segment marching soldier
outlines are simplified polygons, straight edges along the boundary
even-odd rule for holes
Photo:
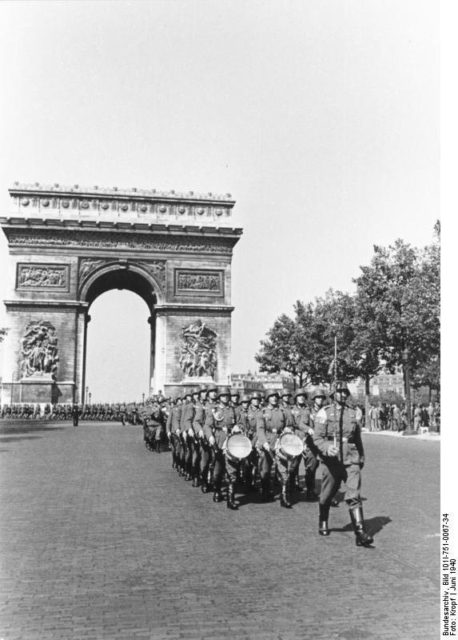
[[[252,450],[250,454],[242,463],[242,480],[248,489],[254,486],[255,482],[255,474],[257,459],[255,444],[256,428],[256,410],[253,410],[251,404],[252,395],[251,397],[247,394],[243,394],[241,400],[240,411],[237,420],[237,424],[240,428],[242,433],[248,437],[252,444]]]
[[[300,389],[295,392],[294,398],[295,404],[291,411],[295,432],[304,441],[304,452],[303,456],[305,465],[305,454],[307,434],[310,427],[310,412],[306,402],[307,394],[304,389]],[[299,482],[299,474],[300,458],[299,460],[293,476],[293,483],[297,491],[302,491]]]
[[[172,468],[175,468],[181,476],[181,464],[182,448],[180,436],[181,405],[181,398],[177,396],[171,409],[167,426],[167,432],[172,448]]]
[[[261,495],[264,501],[268,501],[273,500],[273,493],[271,485],[271,472],[274,462],[275,450],[275,446],[278,436],[286,426],[286,418],[284,412],[279,406],[279,395],[277,391],[269,391],[266,397],[268,405],[263,409],[261,414],[257,414],[257,445],[259,453],[259,459],[258,468],[261,481]],[[285,507],[288,502],[286,494],[286,484],[282,484],[281,504]]]
[[[230,401],[231,405],[234,409],[236,417],[236,421],[238,421],[238,417],[241,410],[240,401],[240,395],[238,391],[236,390],[232,390],[231,392],[231,396]]]
[[[192,478],[191,471],[193,450],[194,434],[192,427],[195,410],[193,402],[193,394],[191,391],[187,391],[184,397],[184,402],[182,405],[182,410],[180,420],[180,435],[183,449],[182,452],[182,460],[183,474],[185,480],[190,481]]]
[[[205,420],[205,404],[207,393],[207,389],[205,386],[201,386],[195,395],[193,425],[194,441],[194,445],[192,461],[192,486],[197,488],[200,484],[200,466],[203,447],[204,446],[203,439],[203,428]]]
[[[312,411],[310,411],[306,404],[307,394],[305,390],[299,390],[295,396],[296,404],[293,413],[295,419],[295,423],[298,433],[304,442],[303,461],[304,459],[306,497],[315,501],[318,497],[315,492],[315,475],[319,462],[317,457],[319,452],[313,441],[313,418],[322,406],[325,397],[325,393],[322,389],[318,388],[312,390],[311,397],[313,404]]]
[[[204,432],[207,439],[214,452],[213,461],[213,474],[214,494],[213,498],[214,502],[220,502],[222,499],[221,488],[225,470],[225,457],[223,451],[223,446],[227,438],[235,424],[235,410],[230,404],[230,391],[227,387],[221,389],[218,394],[218,404],[213,407],[208,407],[204,427]],[[228,489],[228,506],[234,509],[234,490],[233,483],[230,482]]]
[[[212,469],[214,465],[214,450],[207,436],[208,431],[205,430],[205,426],[207,419],[211,420],[212,413],[216,408],[216,403],[218,391],[217,386],[210,386],[207,391],[207,401],[205,407],[205,416],[202,428],[201,447],[200,473],[201,491],[206,494],[210,489]]]
[[[333,385],[331,396],[335,401],[332,405],[325,407],[318,411],[314,419],[314,433],[313,440],[319,452],[322,463],[322,478],[319,508],[319,534],[323,536],[329,536],[328,522],[329,510],[333,498],[342,482],[346,483],[345,499],[349,507],[350,515],[355,533],[357,546],[368,546],[373,543],[373,538],[365,530],[360,492],[361,482],[361,470],[364,465],[364,453],[360,428],[356,420],[355,412],[347,403],[349,392],[346,382],[339,381]]]

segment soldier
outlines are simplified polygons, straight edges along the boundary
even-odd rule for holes
[[[275,451],[275,447],[278,436],[286,426],[286,417],[283,411],[279,406],[279,395],[277,391],[269,391],[266,397],[268,405],[263,409],[261,414],[257,414],[257,445],[259,453],[259,459],[258,468],[261,481],[261,496],[263,500],[268,501],[273,500],[273,493],[271,485],[271,472],[274,461]],[[284,506],[290,505],[286,494],[286,483],[282,484],[281,505]]]
[[[315,491],[315,477],[319,462],[319,452],[313,440],[315,421],[317,415],[323,406],[327,395],[325,389],[321,385],[313,388],[310,394],[310,398],[312,401],[312,406],[309,415],[309,429],[308,427],[305,441],[306,447],[303,454],[305,471],[305,475],[306,497],[313,500],[319,499]],[[334,499],[331,503],[335,505]]]
[[[240,428],[241,432],[249,438],[252,444],[252,450],[249,456],[243,460],[241,467],[242,480],[248,489],[255,485],[255,469],[257,460],[256,455],[255,443],[256,427],[256,418],[254,413],[250,406],[251,398],[248,394],[243,394],[241,399],[240,410],[237,419],[237,424]]]
[[[334,384],[330,395],[335,401],[332,405],[322,408],[316,415],[314,421],[315,426],[313,440],[320,453],[320,457],[322,461],[322,478],[319,511],[319,534],[323,536],[329,536],[328,522],[329,510],[333,498],[342,482],[346,483],[345,499],[349,507],[351,518],[355,533],[357,546],[367,546],[373,543],[373,539],[365,530],[360,492],[361,482],[361,470],[364,465],[364,453],[360,428],[356,421],[355,411],[346,404],[349,394],[347,383],[339,381]]]
[[[285,389],[281,392],[280,399],[281,399],[280,406],[283,410],[286,417],[286,426],[292,428],[294,427],[294,422],[292,414],[292,408],[291,404],[292,394],[289,390]]]
[[[190,481],[192,478],[191,471],[193,450],[192,447],[194,433],[192,427],[195,410],[193,402],[193,395],[191,390],[186,392],[182,406],[182,409],[180,421],[180,426],[182,446],[182,455],[183,475],[186,481]]]
[[[167,425],[167,432],[172,448],[172,468],[176,469],[181,476],[182,471],[182,448],[180,436],[181,402],[182,402],[181,397],[177,396],[171,409]]]
[[[200,475],[201,489],[202,493],[206,493],[210,490],[211,480],[211,475],[214,464],[214,450],[207,437],[205,429],[205,424],[208,416],[211,417],[213,411],[215,410],[218,391],[217,386],[211,385],[207,391],[207,396],[208,398],[205,407],[205,415],[202,428],[201,445]]]
[[[75,403],[74,402],[72,409],[73,426],[76,427],[78,426],[79,414],[79,408],[77,404]]]
[[[225,470],[225,457],[223,451],[223,446],[227,438],[235,424],[235,410],[230,404],[230,390],[226,387],[218,391],[218,403],[215,407],[210,407],[206,414],[204,429],[205,436],[214,452],[213,463],[214,502],[220,502],[222,499],[221,488]],[[234,509],[234,490],[233,483],[230,482],[228,489],[228,506]]]
[[[234,409],[236,417],[236,422],[238,419],[238,417],[241,410],[240,401],[240,395],[238,391],[236,390],[232,390],[231,392],[230,403],[231,405]]]
[[[195,443],[192,462],[192,473],[193,477],[192,482],[192,487],[197,487],[201,484],[200,472],[200,468],[203,451],[205,446],[203,428],[205,420],[205,405],[207,394],[207,388],[203,384],[198,391],[195,401],[195,409],[193,423],[193,428]]]
[[[304,442],[304,454],[303,452],[304,465],[306,465],[305,455],[307,435],[310,428],[310,411],[306,403],[307,393],[304,389],[300,389],[295,392],[294,399],[295,404],[291,410],[291,414],[294,428],[296,433]],[[302,491],[299,482],[299,476],[300,458],[293,473],[292,483],[297,491]]]

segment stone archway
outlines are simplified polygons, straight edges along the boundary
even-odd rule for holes
[[[0,218],[0,223],[8,241],[11,271],[10,292],[6,304],[9,330],[5,345],[2,402],[84,402],[85,350],[89,306],[100,294],[113,288],[127,288],[142,296],[150,310],[153,387],[168,393],[205,381],[227,385],[230,373],[231,287],[231,265],[233,249],[243,230],[231,227],[231,213],[234,203],[230,196],[160,193],[155,191],[83,189],[76,187],[15,185],[11,190],[12,210],[10,216]]]

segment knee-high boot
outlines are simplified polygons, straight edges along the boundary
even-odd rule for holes
[[[330,505],[325,505],[319,504],[319,535],[324,536],[329,536],[330,532],[328,526],[328,521]]]
[[[362,507],[361,505],[357,505],[359,506],[351,507],[349,511],[355,533],[357,546],[370,546],[373,542],[373,537],[365,531],[365,526]]]
[[[238,509],[238,505],[235,503],[234,496],[234,487],[233,483],[229,483],[228,485],[227,492],[227,506],[229,509],[236,510]]]

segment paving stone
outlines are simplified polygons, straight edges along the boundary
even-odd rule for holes
[[[234,513],[182,480],[171,468],[170,454],[155,455],[144,448],[141,428],[107,423],[82,423],[78,428],[55,422],[50,429],[28,424],[17,438],[0,425],[0,638],[7,640],[129,640],[134,639],[291,640],[312,638],[318,640],[433,640],[439,636],[439,443],[425,440],[364,436],[367,462],[363,474],[364,509],[369,528],[375,535],[374,549],[356,548],[347,510],[343,505],[331,510],[331,536],[325,540],[317,535],[318,506],[298,494],[292,511],[281,509],[278,501],[263,505],[250,496],[241,496],[241,508]]]

